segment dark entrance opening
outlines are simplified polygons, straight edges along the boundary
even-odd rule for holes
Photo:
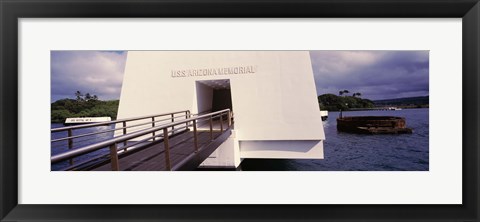
[[[196,82],[197,102],[198,112],[201,113],[213,112],[225,109],[229,109],[233,111],[230,83],[229,79],[221,79],[217,80],[202,80]]]
[[[229,89],[214,89],[213,92],[212,108],[212,112],[213,112],[225,109],[232,109],[231,90]]]

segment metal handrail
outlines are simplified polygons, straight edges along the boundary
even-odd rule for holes
[[[157,135],[155,136],[151,136],[135,142],[126,146],[120,147],[117,148],[117,151],[126,151],[126,150],[128,147],[130,151],[136,150],[138,148],[131,148],[146,142],[154,138],[162,138],[163,140],[163,135]],[[64,170],[69,170],[83,165],[84,164],[91,162],[93,160],[95,160],[107,157],[111,154],[104,154],[102,155],[93,157],[92,159],[85,160],[79,163],[77,163],[73,165],[71,165],[63,169]],[[168,132],[185,131],[186,131],[188,127],[186,126],[182,126],[184,127],[177,128]]]
[[[63,137],[64,138],[54,139],[50,141],[52,142],[58,142],[70,139],[75,139],[88,136],[96,135],[98,134],[111,132],[120,130],[125,129],[137,127],[154,123],[157,123],[169,120],[173,118],[165,118],[159,120],[151,121],[134,125],[128,125],[130,126],[116,128],[102,131],[91,133],[79,134],[79,135]],[[173,119],[189,116],[187,115],[183,115],[179,116],[175,116]],[[145,118],[145,119],[155,117],[164,116],[162,115],[155,115],[157,116],[153,116]],[[169,113],[165,115],[169,115],[174,113]],[[114,123],[108,123],[108,125],[112,124]],[[122,122],[126,120],[120,120]],[[132,121],[136,121],[134,120],[129,120]],[[184,112],[186,111],[181,111]]]
[[[102,126],[130,121],[134,121],[144,119],[155,117],[181,113],[190,112],[189,110],[185,110],[181,111],[166,113],[151,115],[143,116],[139,117],[135,117],[123,119],[116,120],[105,122],[98,123],[84,124],[76,126],[63,127],[59,128],[51,129],[51,132],[56,132],[65,131],[71,129],[71,130],[76,129],[92,127],[97,126]]]
[[[124,151],[129,148],[138,145],[140,143],[142,143],[148,141],[152,139],[158,138],[162,138],[163,140],[163,135],[154,135],[156,136],[151,136],[135,142],[122,147],[118,147],[117,151]],[[185,131],[189,128],[186,126],[182,126],[184,127],[177,128],[173,130],[167,132],[174,133],[178,131]]]
[[[61,132],[66,131],[68,136],[51,140],[51,143],[66,141],[68,142],[68,149],[73,149],[74,146],[74,139],[106,133],[111,132],[117,132],[118,130],[122,130],[123,135],[127,134],[127,129],[145,125],[150,124],[154,127],[157,122],[161,122],[171,120],[171,122],[174,122],[176,118],[184,118],[186,119],[190,117],[190,110],[182,110],[184,111],[179,111],[152,115],[137,117],[128,118],[111,121],[106,122],[86,124],[75,126],[63,127],[59,128],[51,129],[51,133]],[[121,124],[124,126],[113,129],[105,130],[99,132],[89,133],[74,135],[73,131],[78,129],[89,128],[99,126],[109,126],[115,124]],[[149,122],[127,126],[127,123],[134,121],[147,121]],[[156,120],[156,118],[160,118],[166,116],[172,116],[166,119]],[[175,116],[175,114],[179,114],[181,113],[185,113],[185,115]],[[73,165],[73,159],[70,159],[70,165]],[[151,118],[151,122],[147,120]],[[124,141],[125,145],[128,142]],[[77,143],[80,141],[75,141]]]
[[[230,115],[230,109],[226,109],[211,113],[210,113],[195,117],[166,124],[142,130],[127,134],[104,141],[65,152],[51,157],[51,163],[57,163],[63,161],[72,159],[72,158],[110,146],[111,153],[112,170],[114,165],[117,165],[117,171],[118,169],[118,157],[116,143],[126,142],[128,140],[139,137],[158,131],[163,130],[164,138],[167,138],[165,142],[167,147],[168,147],[168,132],[167,128],[173,127],[177,125],[185,124],[189,122],[193,122],[194,130],[195,131],[194,136],[196,141],[196,120],[201,119],[208,117],[212,118],[217,115],[221,117],[227,113]],[[221,129],[223,132],[223,118],[221,125]],[[228,121],[228,126],[230,126],[230,121]],[[196,146],[196,151],[198,148]]]

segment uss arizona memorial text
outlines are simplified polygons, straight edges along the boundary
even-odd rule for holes
[[[249,74],[254,73],[257,71],[257,67],[252,65],[250,66],[240,66],[234,67],[216,68],[194,69],[172,70],[171,72],[171,76],[175,78],[176,77],[182,77],[203,76],[225,75],[236,74]]]

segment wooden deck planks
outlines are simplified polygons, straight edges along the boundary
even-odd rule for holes
[[[121,171],[162,171],[167,169],[166,166],[164,143],[161,142],[124,157],[119,159],[119,166]],[[188,132],[169,138],[170,150],[170,160],[172,167],[183,160],[189,155],[194,152],[194,145],[193,132]],[[198,131],[198,146],[199,148],[210,143],[210,132],[206,131]],[[94,171],[111,171],[111,167],[110,162],[92,170]],[[222,134],[218,131],[213,133],[214,139]]]

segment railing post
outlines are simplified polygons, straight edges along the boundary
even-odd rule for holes
[[[213,140],[213,124],[212,117],[211,115],[209,120],[210,130],[210,140]]]
[[[231,122],[232,118],[231,111],[228,111],[228,126],[230,129],[232,122],[232,120]]]
[[[198,151],[198,144],[197,131],[197,127],[196,120],[193,120],[193,124],[194,142],[195,153],[199,152]]]
[[[185,113],[185,119],[189,119],[190,117],[190,112],[188,109]],[[188,131],[188,122],[186,122],[186,128]]]
[[[68,138],[69,136],[68,143],[68,148],[69,150],[73,148],[73,139],[69,137],[72,137],[73,135],[72,129],[68,129]],[[69,164],[72,165],[73,165],[73,158],[69,159]]]
[[[124,136],[127,132],[126,125],[126,121],[123,121],[123,134]],[[127,141],[124,141],[124,146],[128,145],[127,144]],[[126,149],[125,150],[126,152]]]
[[[111,166],[111,170],[114,171],[118,171],[119,169],[119,163],[118,158],[117,147],[116,143],[115,143],[110,146],[110,152]]]
[[[173,112],[171,115],[171,122],[173,123],[175,120]],[[172,136],[174,132],[174,126],[172,126]]]
[[[167,128],[164,128],[163,131],[164,142],[165,154],[166,165],[166,169],[170,171],[171,169],[170,156],[169,143],[168,132]]]
[[[220,114],[220,133],[223,133],[223,114],[224,113]]]
[[[155,126],[155,117],[152,117],[152,128],[156,127]],[[152,140],[155,141],[155,131],[153,131],[152,134],[153,137]]]

